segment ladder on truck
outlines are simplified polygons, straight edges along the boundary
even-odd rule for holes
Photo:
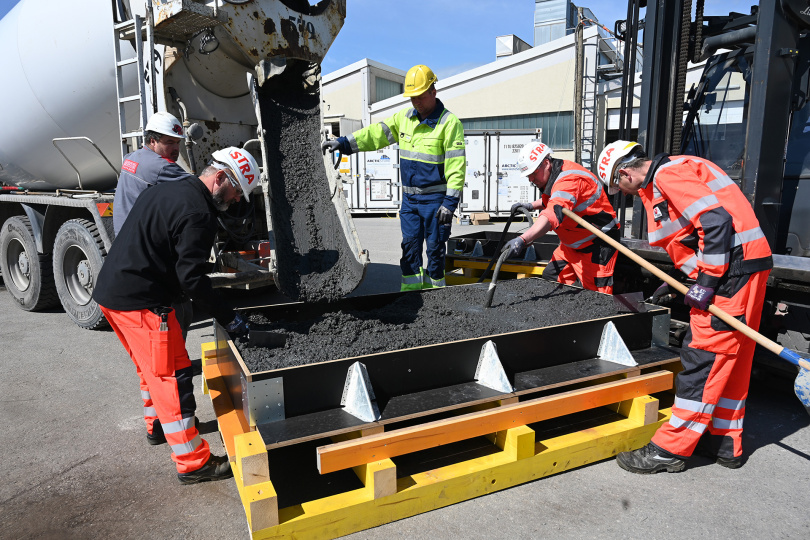
[[[149,85],[152,94],[151,107],[145,98],[147,90],[147,67],[143,61],[145,44],[150,59],[154,58],[154,35],[150,12],[146,19],[136,15],[131,19],[114,23],[115,75],[116,79],[117,101],[121,142],[122,160],[124,155],[138,148],[148,117],[155,113],[156,100],[154,84]],[[137,72],[138,94],[130,95],[125,95],[123,69],[128,66],[135,66]],[[126,104],[138,102],[140,126],[133,130],[128,130],[126,120]],[[134,58],[122,59],[121,41],[131,35],[135,38],[136,54]],[[149,75],[149,81],[155,81],[154,62],[150,61],[148,65]]]

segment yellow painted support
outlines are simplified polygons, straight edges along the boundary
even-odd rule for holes
[[[667,409],[657,423],[640,427],[635,421],[627,419],[535,443],[535,456],[521,459],[502,452],[397,479],[397,493],[380,499],[374,499],[364,488],[279,510],[279,525],[265,530],[253,530],[252,539],[297,538],[334,538],[508,488],[523,483],[615,456],[619,452],[638,448],[649,442],[656,429],[670,417]]]
[[[395,465],[389,458],[353,467],[364,483],[363,488],[280,509],[276,492],[268,474],[264,475],[267,454],[257,449],[264,444],[257,432],[251,432],[246,422],[236,414],[226,392],[217,364],[207,364],[205,370],[221,434],[232,459],[235,480],[253,539],[292,538],[334,538],[422,513],[615,456],[619,452],[635,449],[647,444],[654,433],[672,415],[669,409],[653,412],[658,401],[650,395],[629,399],[616,405],[618,411],[628,418],[584,430],[536,442],[535,432],[526,425],[516,426],[497,433],[495,439],[499,452],[397,479]],[[345,439],[357,438],[362,432],[356,432]]]

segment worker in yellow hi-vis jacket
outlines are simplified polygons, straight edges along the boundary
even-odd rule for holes
[[[412,108],[402,110],[387,119],[335,140],[327,140],[323,145],[324,152],[338,150],[343,155],[379,149],[398,142],[400,150],[400,170],[403,194],[400,216],[402,234],[401,291],[425,289],[445,286],[445,262],[446,242],[450,235],[452,216],[458,206],[466,172],[466,159],[463,126],[457,117],[445,108],[436,95],[437,76],[426,65],[416,65],[406,73],[403,96],[411,98]],[[426,241],[427,268],[423,270],[422,251]]]

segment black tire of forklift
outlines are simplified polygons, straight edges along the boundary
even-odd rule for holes
[[[103,242],[95,224],[85,219],[73,219],[64,223],[57,232],[53,255],[53,272],[59,300],[68,316],[80,327],[86,329],[94,329],[107,326],[107,322],[99,306],[92,298],[93,287],[97,278],[106,255]]]
[[[57,307],[59,303],[53,277],[50,255],[38,253],[31,223],[26,216],[14,216],[7,219],[0,230],[0,267],[6,289],[16,301],[20,308],[26,311],[37,311]]]

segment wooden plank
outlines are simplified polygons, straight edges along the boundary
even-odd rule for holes
[[[240,486],[237,480],[237,485],[245,512],[249,527],[251,532],[263,530],[279,525],[279,512],[276,492],[271,482],[267,482],[248,486]]]
[[[261,436],[258,432],[253,431],[248,433],[239,434],[235,436],[234,440],[236,460],[239,464],[240,479],[243,485],[247,486],[266,482],[270,480],[268,457],[267,451]]]
[[[318,471],[323,474],[386,458],[392,457],[532,423],[618,402],[672,388],[672,372],[658,372],[647,375],[600,385],[466,415],[393,431],[360,439],[328,445],[317,449]]]

